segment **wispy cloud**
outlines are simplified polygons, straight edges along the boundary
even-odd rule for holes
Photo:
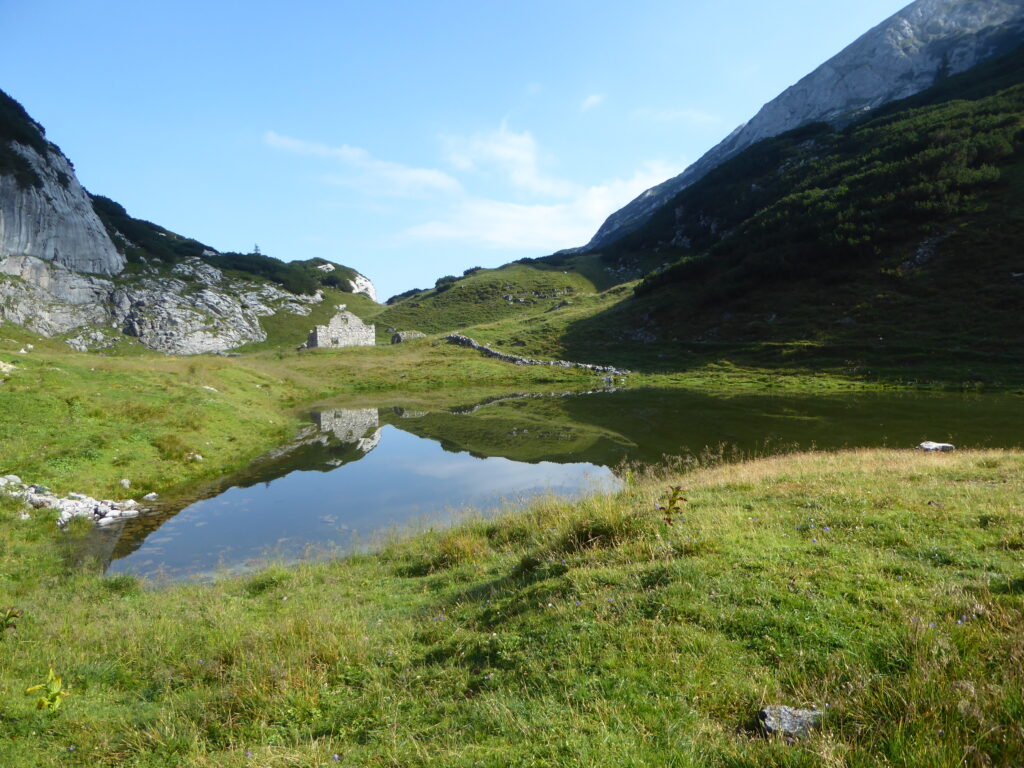
[[[582,102],[580,106],[582,111],[588,111],[599,106],[605,102],[606,98],[606,94],[590,94]]]
[[[478,197],[466,197],[455,202],[445,216],[408,229],[405,234],[411,239],[429,241],[454,241],[477,244],[492,248],[535,248],[542,251],[551,251],[587,242],[606,217],[647,189],[669,177],[676,170],[660,164],[649,164],[627,179],[618,179],[587,187],[577,187],[571,199],[557,204],[523,204]]]
[[[702,110],[696,109],[656,108],[645,107],[633,111],[632,115],[636,119],[657,122],[680,123],[695,126],[707,126],[720,124],[723,120],[718,116]]]
[[[555,197],[566,197],[573,193],[573,184],[541,172],[538,145],[529,131],[518,132],[511,130],[503,123],[496,131],[467,137],[448,137],[444,138],[446,159],[456,169],[465,172],[497,172],[505,177],[512,186],[532,194]]]
[[[270,131],[264,134],[265,145],[281,152],[324,159],[331,166],[320,176],[325,183],[348,186],[367,196],[400,196],[425,200],[420,222],[397,234],[400,242],[456,242],[494,249],[532,249],[548,252],[587,242],[606,217],[644,191],[679,171],[679,167],[649,162],[629,177],[589,185],[579,184],[541,171],[543,153],[529,131],[513,131],[504,124],[494,131],[463,138],[443,137],[444,157],[459,177],[438,169],[413,167],[373,157],[366,149],[344,145],[336,146],[293,138]],[[499,193],[477,194],[467,191],[478,181],[492,187],[496,181],[510,193],[502,200]],[[404,206],[413,216],[416,209]]]
[[[436,192],[459,193],[462,189],[461,184],[453,177],[439,170],[413,167],[394,162],[376,159],[366,149],[345,145],[335,146],[288,137],[269,130],[264,135],[264,142],[270,147],[294,154],[334,159],[355,173],[344,174],[329,173],[323,178],[330,183],[356,187],[365,193],[401,196],[417,196]]]

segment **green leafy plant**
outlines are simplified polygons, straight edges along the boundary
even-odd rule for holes
[[[681,519],[683,511],[683,506],[687,503],[687,499],[682,496],[682,488],[679,486],[671,486],[665,497],[664,505],[656,505],[656,509],[662,514],[664,522],[669,525],[672,525],[677,517]]]
[[[8,607],[0,611],[0,636],[8,629],[13,630],[17,629],[16,625],[17,621],[23,615],[23,611],[13,607]]]
[[[46,682],[27,688],[25,693],[30,694],[39,691],[43,691],[36,703],[36,709],[54,712],[60,708],[63,698],[69,696],[70,692],[64,689],[61,677],[57,675],[51,666]]]

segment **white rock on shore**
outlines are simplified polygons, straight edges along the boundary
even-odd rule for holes
[[[0,491],[22,500],[29,506],[36,509],[55,509],[59,512],[58,525],[64,527],[75,517],[86,518],[100,525],[106,525],[120,519],[137,516],[144,511],[136,500],[98,500],[80,493],[71,493],[64,497],[59,497],[43,486],[23,484],[17,475],[8,475],[0,478]],[[24,512],[22,518],[28,517]]]

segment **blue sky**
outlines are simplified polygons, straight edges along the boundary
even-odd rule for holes
[[[322,257],[352,266],[373,279],[382,298],[474,266],[489,266],[585,243],[607,215],[648,187],[678,173],[778,93],[905,4],[904,0],[758,0],[689,0],[612,3],[574,0],[334,2],[303,0],[285,2],[0,0],[0,87],[20,101],[71,159],[85,187],[123,203],[129,212],[222,250],[261,251],[285,260]]]

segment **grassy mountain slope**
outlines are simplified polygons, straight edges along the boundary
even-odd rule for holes
[[[632,296],[620,286],[593,297],[584,308],[492,319],[470,331],[483,341],[523,347],[525,353],[618,363],[647,370],[673,370],[710,357],[797,366],[822,364],[854,373],[879,372],[911,379],[945,370],[967,380],[992,364],[1019,381],[1024,328],[1024,207],[1024,48],[839,129],[819,123],[758,143],[681,193],[644,227],[601,253],[558,255],[532,261],[531,269],[573,268],[577,262],[610,279],[629,279],[655,265],[665,265],[638,283]]]
[[[404,330],[417,330],[429,333],[449,331],[510,318],[531,317],[550,310],[564,302],[572,303],[580,297],[597,292],[594,281],[578,271],[567,271],[560,266],[544,263],[512,263],[496,269],[469,270],[467,275],[459,279],[442,279],[434,289],[415,293],[387,307],[378,317],[378,324]]]

